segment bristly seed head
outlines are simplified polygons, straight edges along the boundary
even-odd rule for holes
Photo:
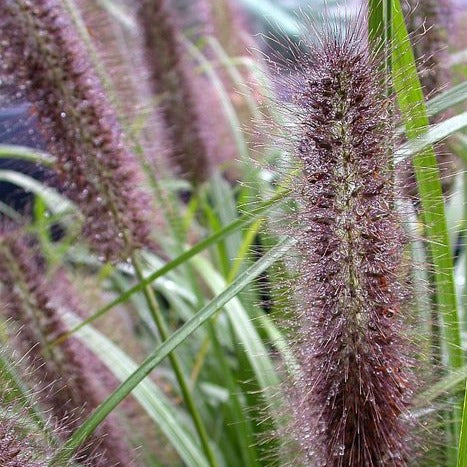
[[[61,2],[54,0],[0,0],[0,50],[2,57],[0,76],[13,77],[18,86],[33,105],[42,131],[47,139],[48,149],[56,158],[56,169],[69,195],[78,205],[85,216],[84,233],[93,248],[104,260],[126,259],[133,249],[146,244],[148,240],[148,229],[144,205],[146,201],[141,191],[136,188],[139,182],[134,159],[124,146],[121,130],[114,112],[90,63],[84,46],[81,42]]]
[[[147,61],[150,69],[154,90],[161,98],[162,113],[166,121],[173,146],[173,155],[176,163],[186,177],[196,184],[205,180],[209,175],[211,167],[209,160],[209,156],[211,149],[211,143],[204,130],[201,115],[210,110],[202,107],[205,100],[194,74],[195,70],[189,66],[187,54],[180,40],[181,31],[169,1],[163,0],[138,0],[139,15],[145,44]]]
[[[299,212],[296,227],[292,234],[298,238],[297,303],[290,325],[296,337],[297,357],[301,365],[301,375],[292,390],[293,435],[303,449],[307,466],[312,461],[321,466],[358,467],[405,466],[409,457],[407,440],[408,410],[414,385],[408,344],[404,336],[403,307],[407,295],[402,285],[404,236],[394,205],[394,195],[390,162],[393,139],[391,100],[385,97],[383,80],[377,64],[369,53],[367,42],[357,29],[344,36],[333,32],[326,32],[298,58],[302,80],[295,97],[298,130],[295,154],[302,168],[302,174],[294,190]]]
[[[93,362],[99,359],[78,338],[72,337],[56,347],[50,344],[69,329],[64,322],[63,310],[54,307],[56,280],[52,277],[49,283],[45,278],[46,269],[43,260],[32,245],[31,240],[15,228],[3,226],[0,235],[0,280],[3,306],[1,311],[5,319],[10,320],[20,328],[16,342],[20,351],[27,357],[34,372],[30,372],[31,382],[40,388],[40,400],[49,412],[51,418],[58,424],[65,424],[66,430],[75,430],[83,421],[104,399],[105,394],[100,385],[101,375],[94,370],[100,366]],[[112,415],[102,423],[90,444],[81,448],[75,460],[87,462],[96,467],[115,465],[132,466],[132,454],[117,419]],[[40,381],[34,381],[34,373],[40,375]]]
[[[2,420],[0,417],[0,465],[3,467],[46,467],[47,464],[45,458],[43,461],[35,460],[33,445],[28,435],[22,435],[20,430],[9,420]]]

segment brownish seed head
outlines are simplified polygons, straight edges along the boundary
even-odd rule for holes
[[[298,238],[298,255],[296,288],[297,302],[290,324],[296,343],[296,356],[301,365],[300,374],[292,390],[292,431],[304,454],[306,464],[313,462],[320,466],[353,467],[404,466],[408,460],[408,410],[414,387],[410,349],[403,330],[406,293],[402,284],[404,273],[403,255],[404,235],[394,205],[394,194],[390,161],[393,144],[393,128],[390,99],[386,98],[378,65],[369,53],[367,41],[357,28],[340,35],[330,31],[324,33],[298,57],[301,78],[295,97],[295,116],[297,121],[295,157],[303,171],[294,189],[298,212],[292,234]]]
[[[212,145],[208,138],[209,130],[203,126],[202,114],[210,111],[203,95],[206,89],[200,89],[200,80],[196,80],[194,68],[191,64],[181,40],[181,29],[175,12],[169,2],[165,0],[139,0],[138,4],[140,21],[145,44],[146,56],[151,74],[154,91],[160,100],[162,110],[171,138],[175,162],[181,170],[183,175],[187,177],[194,183],[199,183],[207,179],[211,171],[210,154]]]
[[[134,159],[125,146],[116,116],[91,65],[85,48],[77,34],[67,13],[59,0],[1,0],[0,5],[0,50],[2,54],[2,65],[0,76],[11,76],[32,104],[50,152],[56,157],[55,167],[67,193],[85,215],[84,233],[93,249],[105,260],[127,259],[132,250],[148,243],[148,226],[145,210],[146,197],[138,187],[140,183]]]
[[[101,377],[98,357],[85,346],[78,338],[71,337],[59,345],[51,345],[56,338],[68,331],[64,314],[68,309],[56,307],[62,302],[55,297],[57,278],[62,282],[59,291],[63,289],[63,277],[59,275],[46,280],[47,271],[44,262],[31,240],[17,229],[3,227],[0,236],[0,280],[2,287],[3,316],[19,328],[17,340],[18,350],[25,355],[33,371],[27,372],[31,377],[31,382],[39,391],[40,401],[48,411],[49,415],[57,425],[63,425],[63,436],[67,435],[66,431],[74,431],[104,399],[106,395],[100,384]],[[111,465],[132,466],[132,455],[116,416],[112,415],[102,423],[96,436],[77,453],[76,459],[88,462],[93,466],[106,466]]]

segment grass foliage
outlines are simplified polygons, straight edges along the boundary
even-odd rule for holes
[[[295,209],[289,204],[287,182],[278,182],[275,166],[289,166],[287,152],[271,143],[267,120],[275,119],[274,127],[282,123],[283,115],[275,113],[276,103],[268,61],[254,46],[233,55],[216,35],[198,37],[188,26],[181,42],[203,82],[204,91],[215,95],[234,154],[233,160],[218,164],[204,182],[193,185],[166,167],[156,132],[153,147],[145,144],[139,128],[145,127],[160,96],[145,96],[146,101],[129,120],[121,116],[126,136],[146,175],[146,185],[159,216],[152,233],[158,247],[139,250],[132,262],[104,263],[90,252],[80,232],[83,219],[78,206],[58,190],[16,170],[0,170],[0,179],[35,194],[31,217],[0,202],[1,216],[21,222],[37,238],[42,253],[53,271],[64,267],[83,299],[84,317],[71,309],[62,309],[69,332],[55,337],[48,345],[55,348],[71,337],[79,339],[114,376],[116,384],[90,416],[64,441],[47,428],[47,413],[36,403],[32,388],[22,381],[23,369],[16,364],[10,322],[2,322],[2,341],[6,351],[0,356],[3,402],[27,408],[23,416],[30,430],[50,437],[53,449],[45,465],[63,467],[110,413],[119,412],[137,449],[139,465],[235,466],[252,467],[289,464],[278,433],[282,423],[279,394],[285,367],[296,368],[286,335],[272,317],[283,310],[282,300],[274,301],[273,288],[285,297],[283,259],[289,259],[296,239],[271,233],[267,226],[285,211]],[[467,180],[463,174],[467,159],[466,69],[454,64],[455,83],[426,101],[399,0],[369,0],[371,40],[376,49],[385,51],[385,64],[400,115],[400,143],[394,152],[394,165],[409,158],[413,163],[420,201],[411,211],[401,208],[407,228],[417,234],[407,250],[417,264],[411,280],[414,287],[413,318],[422,342],[430,385],[419,392],[413,410],[415,419],[439,445],[420,454],[421,465],[467,466],[467,402],[463,402],[466,377],[467,322],[466,273]],[[274,0],[242,0],[237,6],[275,30],[272,35],[294,41],[302,34],[305,22]],[[72,0],[64,0],[112,100],[129,98],[118,91],[118,78],[98,50],[97,36],[103,32],[86,27],[85,15]],[[135,37],[136,20],[127,10],[127,2],[102,0],[93,5],[112,26],[121,42]],[[442,195],[442,181],[435,152],[437,142],[447,139],[459,163],[453,191],[447,196]],[[54,158],[44,151],[20,145],[0,144],[0,157],[53,166]],[[313,1],[309,16],[327,20],[323,2]],[[58,240],[51,235],[51,225],[62,225],[66,233]],[[447,111],[451,113],[441,122],[430,124],[430,118]],[[140,424],[129,416],[128,403],[145,422]],[[349,15],[334,19],[343,28]]]

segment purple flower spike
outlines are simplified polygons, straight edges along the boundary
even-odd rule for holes
[[[46,467],[47,464],[45,460],[43,461],[34,460],[34,452],[32,448],[32,443],[28,436],[21,435],[19,430],[10,422],[6,421],[0,419],[0,465],[3,467]]]
[[[50,151],[56,158],[56,169],[68,195],[79,207],[85,216],[84,233],[93,249],[105,260],[127,259],[133,249],[148,243],[148,228],[144,206],[146,201],[142,193],[137,187],[140,182],[133,157],[124,146],[121,130],[116,117],[91,66],[87,53],[61,3],[56,0],[0,0],[0,50],[2,57],[0,76],[11,77],[24,92],[26,97],[33,105]]]
[[[202,105],[206,103],[205,96],[201,95],[197,85],[198,80],[194,76],[195,71],[190,67],[186,53],[180,40],[180,31],[177,20],[168,1],[164,0],[138,0],[139,14],[145,44],[147,61],[150,69],[153,86],[156,93],[160,96],[162,104],[162,112],[168,127],[173,147],[173,155],[176,164],[186,176],[194,183],[199,183],[208,178],[211,169],[209,159],[212,144],[206,137],[201,116],[210,110]]]
[[[292,233],[298,237],[297,304],[290,321],[296,340],[296,354],[301,366],[300,375],[292,390],[293,434],[303,450],[306,465],[341,467],[405,466],[408,459],[408,409],[415,384],[408,344],[404,336],[404,301],[407,295],[402,284],[404,279],[403,250],[405,239],[394,205],[394,194],[390,161],[394,138],[390,99],[385,97],[382,77],[375,59],[370,54],[367,43],[357,28],[344,35],[331,31],[325,33],[299,57],[301,80],[295,99],[298,127],[295,154],[303,171],[294,190],[298,208],[297,228]]]
[[[30,240],[17,230],[4,227],[0,235],[0,281],[2,288],[3,317],[15,323],[19,329],[17,342],[20,352],[27,357],[30,367],[36,371],[28,372],[32,379],[31,383],[39,390],[39,398],[53,422],[61,426],[63,433],[58,433],[66,439],[69,430],[75,431],[107,395],[100,384],[101,374],[95,370],[102,367],[98,358],[77,338],[71,337],[59,345],[50,345],[56,339],[68,331],[63,314],[63,309],[55,307],[56,280],[44,280],[45,271],[44,262],[31,245]],[[100,426],[90,442],[77,453],[76,460],[93,467],[122,466],[129,467],[134,465],[131,451],[119,422],[115,415],[111,415]]]

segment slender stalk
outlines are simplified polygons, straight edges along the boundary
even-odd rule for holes
[[[191,415],[203,449],[209,463],[213,467],[217,467],[218,463],[210,446],[207,432],[199,412],[196,406],[188,384],[184,375],[181,364],[176,355],[172,352],[168,357],[181,390],[184,401]],[[161,313],[155,296],[151,286],[147,284],[144,286],[143,290],[150,313],[158,329],[162,343],[169,338],[169,333],[164,319]],[[144,277],[141,265],[137,253],[132,254],[132,263],[136,274],[139,281],[143,281]]]
[[[462,423],[461,431],[459,441],[459,448],[458,452],[457,467],[467,467],[467,380],[466,382],[466,390],[464,400],[463,410]]]
[[[392,58],[389,52],[390,48],[392,33],[392,0],[368,0],[369,18],[369,38],[373,53],[377,55],[383,54],[383,59],[381,65],[382,68],[389,72],[392,67]],[[386,85],[388,89],[387,82]]]
[[[62,467],[65,461],[70,458],[73,453],[96,429],[99,425],[128,395],[151,371],[179,345],[189,336],[239,293],[247,285],[265,271],[276,261],[284,256],[297,241],[293,238],[289,238],[280,242],[268,251],[265,255],[249,268],[228,287],[212,300],[181,327],[172,333],[170,337],[150,354],[144,361],[95,411],[72,435],[62,448],[56,453],[49,463],[49,467]]]

